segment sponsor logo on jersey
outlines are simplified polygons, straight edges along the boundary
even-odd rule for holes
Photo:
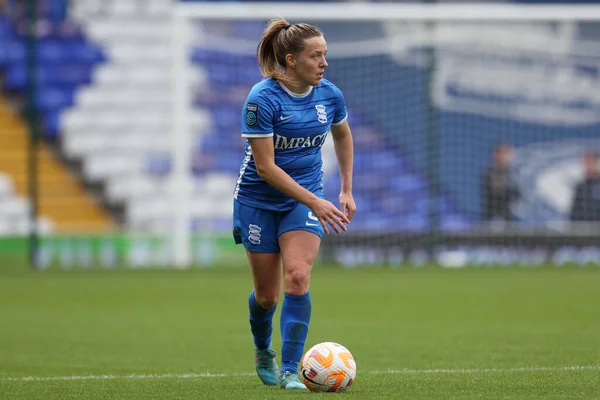
[[[277,134],[275,140],[275,149],[287,149],[306,148],[319,147],[323,145],[329,132],[325,132],[325,133],[311,137],[302,137],[290,138]]]

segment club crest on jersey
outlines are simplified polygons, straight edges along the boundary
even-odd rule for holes
[[[320,122],[324,124],[327,123],[327,116],[326,107],[320,104],[315,106],[317,113],[319,123]]]
[[[248,103],[246,113],[246,122],[248,126],[254,126],[257,122],[257,118],[258,104],[254,103]]]

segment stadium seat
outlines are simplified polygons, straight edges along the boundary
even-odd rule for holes
[[[441,224],[440,228],[444,231],[449,232],[456,232],[465,231],[472,227],[473,223],[463,216],[456,214],[449,214],[447,215],[443,215],[441,219]]]
[[[218,197],[227,197],[231,198],[234,189],[238,174],[228,173],[210,173],[203,177],[195,180],[195,193],[201,196],[209,193]]]
[[[399,194],[403,194],[412,192],[417,191],[421,191],[425,190],[426,186],[425,180],[416,175],[408,173],[403,174],[399,174],[390,180],[390,190],[394,193]]]
[[[139,155],[134,156],[126,153],[117,154],[113,153],[94,153],[85,159],[83,167],[83,171],[86,178],[93,182],[97,182],[114,177],[121,177],[134,173],[136,174],[143,170],[144,162],[144,157]]]
[[[97,19],[99,20],[89,21],[86,26],[89,34],[106,43],[129,41],[133,42],[141,40],[151,40],[168,38],[170,34],[170,27],[167,25],[157,24],[150,20],[149,21],[133,19],[124,24],[116,24],[111,20]]]
[[[153,220],[164,220],[173,217],[173,211],[168,198],[154,196],[150,198],[138,199],[132,199],[129,203],[129,207],[127,207],[126,218],[128,223],[135,227],[141,227],[150,225]]]
[[[38,68],[36,72],[39,86],[36,105],[42,113],[44,126],[50,136],[56,135],[60,129],[59,113],[73,105],[73,92],[78,86],[91,83],[91,72],[95,65],[107,60],[101,49],[87,40],[79,25],[72,21],[56,19],[53,8],[41,1],[39,11],[37,51],[38,55]],[[26,42],[23,30],[16,30],[24,16],[23,4],[15,3],[11,12],[12,23],[5,18],[0,21],[0,68],[5,68],[5,76],[4,85],[7,90],[15,92],[23,92],[26,88],[27,71],[26,64]]]
[[[401,156],[390,151],[366,151],[359,148],[356,152],[355,159],[355,165],[357,169],[370,168],[380,170],[390,170],[401,171],[405,169],[404,161]]]
[[[12,181],[10,177],[6,174],[2,173],[0,173],[0,201],[9,197],[13,195],[14,186]]]
[[[27,217],[29,210],[29,205],[28,201],[19,197],[13,196],[3,199],[0,203],[0,214],[4,217],[2,218],[13,219],[23,218]]]
[[[36,101],[37,106],[41,111],[62,109],[63,108],[73,105],[73,94],[72,90],[67,89],[63,89],[55,87],[46,87],[39,91]]]
[[[68,157],[77,158],[85,157],[93,152],[104,150],[107,142],[106,136],[86,135],[76,134],[64,141],[63,150]]]
[[[142,199],[149,198],[158,194],[164,193],[163,189],[164,185],[163,181],[159,179],[154,179],[148,176],[141,174],[136,175],[131,175],[120,178],[118,177],[110,181],[107,187],[107,195],[111,201],[116,202],[130,201],[136,199]]]

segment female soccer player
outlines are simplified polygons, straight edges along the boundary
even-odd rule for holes
[[[320,30],[308,24],[289,24],[284,18],[269,22],[258,46],[257,55],[261,73],[266,78],[252,88],[245,103],[242,115],[242,136],[247,138],[245,154],[234,193],[234,236],[236,243],[244,244],[254,280],[254,288],[249,297],[250,325],[254,338],[257,374],[265,385],[278,385],[283,389],[307,389],[298,379],[298,364],[302,357],[311,315],[311,302],[309,284],[311,270],[324,233],[345,231],[356,210],[352,192],[353,143],[343,96],[338,88],[322,77],[327,65],[327,45]],[[323,198],[321,147],[331,131],[341,177],[340,209]],[[271,346],[272,320],[280,295],[283,262],[284,296],[280,325],[282,337],[282,367],[280,373],[275,359],[276,355]]]

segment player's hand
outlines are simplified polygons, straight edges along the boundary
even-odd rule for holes
[[[340,210],[348,217],[348,221],[352,219],[356,211],[356,205],[353,196],[351,192],[342,192],[339,196],[340,206]]]
[[[350,222],[347,216],[332,203],[324,199],[317,199],[311,208],[314,214],[321,223],[326,234],[329,234],[328,223],[337,234],[342,230],[347,231],[345,224]]]

